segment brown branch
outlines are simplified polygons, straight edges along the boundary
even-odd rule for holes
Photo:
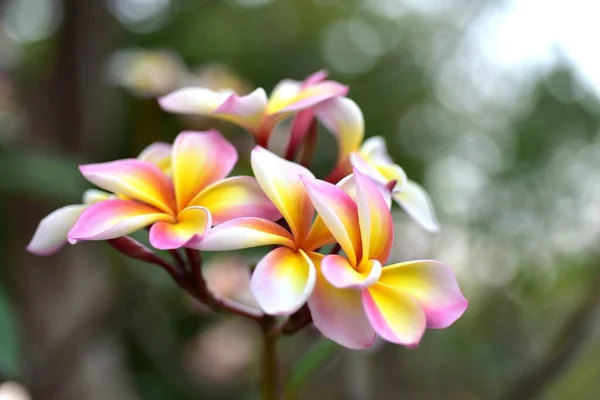
[[[521,378],[500,398],[507,400],[524,400],[537,398],[547,386],[562,373],[579,352],[590,335],[593,327],[594,315],[600,304],[600,273],[590,286],[588,290],[579,303],[567,319],[549,348],[547,354],[532,365],[526,368]],[[600,266],[595,266],[598,270]]]

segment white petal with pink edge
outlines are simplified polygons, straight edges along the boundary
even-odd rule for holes
[[[438,231],[440,226],[434,210],[433,204],[428,194],[423,187],[413,181],[408,180],[404,186],[398,191],[393,193],[392,197],[404,210],[408,214],[420,224],[424,228],[429,231],[434,232]]]
[[[62,248],[67,242],[67,235],[80,216],[87,207],[87,205],[70,205],[58,209],[54,211],[41,220],[30,242],[27,246],[27,250],[34,254],[42,256],[53,254]]]
[[[231,94],[214,112],[212,116],[233,122],[245,128],[250,132],[257,133],[261,126],[267,105],[267,97],[264,89],[260,88],[245,96],[239,96],[236,94]]]
[[[252,275],[251,282],[251,291],[265,313],[272,315],[288,315],[293,313],[305,304],[312,293],[315,285],[316,273],[315,267],[311,259],[301,250],[295,251],[285,247],[279,247],[267,254],[257,265]]]
[[[200,87],[187,87],[175,91],[158,99],[160,105],[165,111],[182,114],[207,115],[211,114],[231,95],[231,91],[221,92],[216,92],[206,88]]]

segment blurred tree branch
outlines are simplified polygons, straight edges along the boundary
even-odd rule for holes
[[[523,400],[537,398],[553,381],[557,379],[579,352],[592,332],[596,313],[600,305],[600,265],[593,266],[597,275],[573,311],[567,318],[549,347],[547,353],[531,365],[526,368],[518,381],[504,394],[500,398],[506,400]]]

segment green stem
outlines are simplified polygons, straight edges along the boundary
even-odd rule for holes
[[[278,369],[277,352],[276,348],[277,342],[277,334],[276,330],[272,329],[275,321],[270,317],[265,317],[261,323],[262,333],[262,345],[261,368],[261,384],[262,400],[279,400],[279,388]]]

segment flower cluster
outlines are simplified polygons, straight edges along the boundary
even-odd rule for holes
[[[44,255],[53,253],[68,241],[73,244],[82,240],[117,240],[143,228],[149,228],[149,242],[156,249],[171,251],[179,261],[180,273],[187,272],[178,249],[185,248],[193,265],[202,251],[225,251],[270,245],[269,250],[256,266],[251,277],[250,288],[263,314],[271,316],[285,316],[284,324],[302,315],[327,337],[348,348],[364,348],[372,345],[377,335],[388,341],[410,347],[418,344],[426,328],[446,328],[461,316],[468,305],[451,270],[439,261],[423,260],[386,265],[394,239],[394,226],[390,209],[393,200],[427,230],[437,231],[438,223],[429,197],[422,187],[407,178],[405,172],[391,160],[382,137],[373,137],[363,142],[364,124],[361,109],[347,96],[348,87],[326,79],[326,73],[319,71],[301,82],[286,79],[277,85],[269,98],[261,88],[243,97],[231,91],[216,92],[199,86],[181,89],[159,99],[161,107],[169,112],[208,116],[233,122],[254,135],[257,143],[250,156],[253,176],[228,176],[237,162],[237,150],[217,131],[179,133],[173,144],[155,143],[142,152],[138,158],[80,166],[85,179],[107,192],[92,189],[84,194],[83,204],[66,206],[55,211],[42,220],[28,248],[31,252]],[[295,162],[298,151],[316,131],[316,120],[337,138],[339,151],[335,168],[324,180],[317,179],[308,168]],[[275,126],[292,117],[288,147],[283,158],[268,150],[269,140]],[[178,280],[186,290],[199,294],[202,290]],[[149,249],[134,254],[151,254]]]

